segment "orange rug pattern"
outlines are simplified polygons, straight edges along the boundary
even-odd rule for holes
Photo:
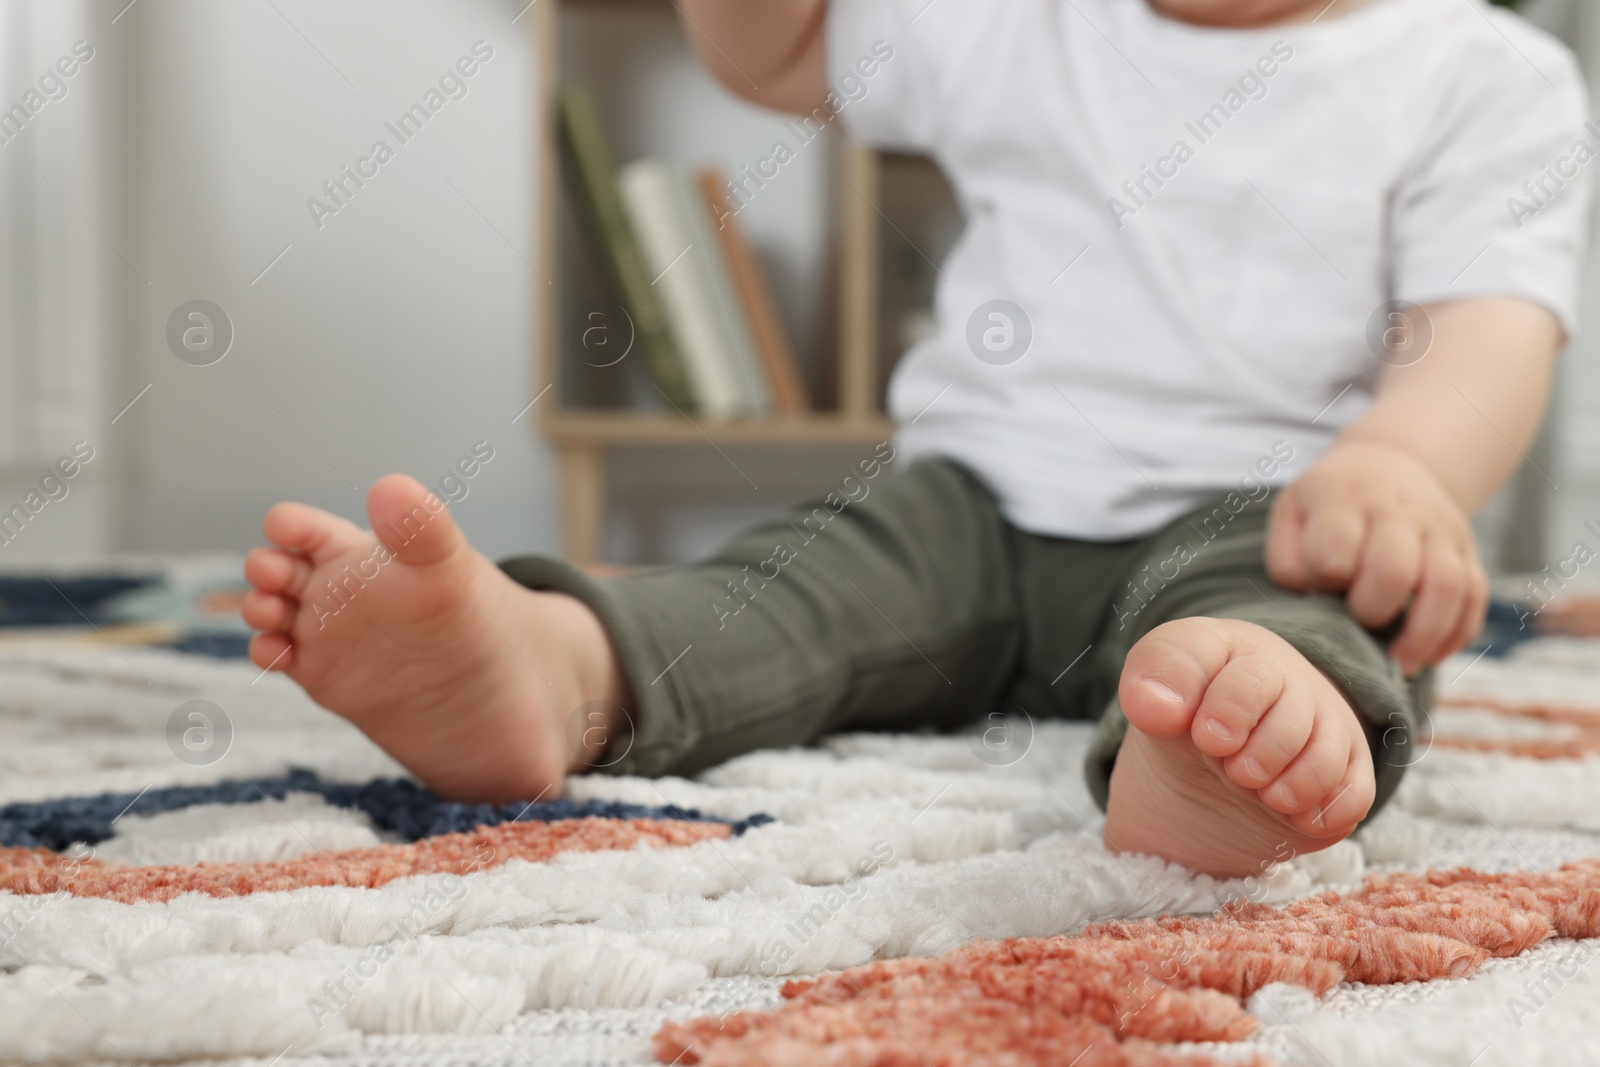
[[[316,853],[288,861],[132,867],[113,867],[40,848],[0,848],[0,890],[21,894],[47,894],[65,891],[78,897],[95,897],[123,902],[166,901],[192,891],[221,898],[336,884],[373,889],[405,876],[444,873],[463,874],[517,860],[542,863],[562,852],[684,846],[708,839],[726,839],[732,832],[728,824],[646,819],[589,818],[544,822],[505,823],[467,833],[444,834],[408,844]]]
[[[663,1063],[774,1067],[957,1067],[1000,1063],[1010,1067],[1222,1064],[1218,1059],[1171,1048],[1174,1042],[1235,1042],[1260,1026],[1243,1003],[1264,985],[1284,981],[1323,994],[1341,981],[1386,984],[1466,976],[1491,957],[1514,956],[1552,936],[1582,939],[1600,936],[1600,863],[1599,859],[1570,864],[1551,872],[1490,875],[1468,869],[1375,877],[1356,893],[1319,895],[1281,908],[1238,902],[1209,917],[1173,917],[1097,924],[1074,936],[975,943],[937,958],[885,961],[783,986],[787,1003],[778,1009],[668,1024],[655,1035],[655,1053]],[[1230,1056],[1226,1064],[1271,1062]]]
[[[1576,727],[1576,734],[1558,739],[1464,738],[1434,733],[1432,743],[1440,747],[1468,751],[1502,753],[1540,760],[1582,759],[1600,755],[1600,709],[1530,703],[1511,702],[1483,697],[1442,697],[1436,702],[1439,707],[1486,710],[1507,716]]]

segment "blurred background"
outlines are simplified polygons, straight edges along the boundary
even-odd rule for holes
[[[22,102],[63,56],[79,56],[73,75],[47,81],[42,105],[0,131],[0,508],[8,508],[80,439],[95,451],[65,499],[54,501],[5,550],[6,558],[175,550],[241,550],[258,542],[261,513],[277,499],[298,498],[360,520],[365,485],[396,469],[433,484],[480,440],[495,451],[454,510],[472,538],[489,555],[562,549],[561,457],[539,427],[572,386],[549,393],[537,349],[572,336],[542,266],[558,265],[563,285],[582,288],[583,265],[547,253],[562,243],[548,230],[550,188],[552,142],[535,99],[549,54],[586,69],[623,158],[642,152],[731,172],[767,153],[783,122],[715,89],[674,33],[671,5],[640,0],[569,0],[555,19],[547,0],[3,0],[0,4],[0,109]],[[853,435],[812,434],[806,443],[608,442],[596,556],[623,563],[688,559],[738,527],[838,481],[876,426],[861,422]],[[739,216],[771,285],[805,383],[825,406],[845,389],[830,361],[850,299],[839,287],[841,146],[830,136],[794,160]],[[1482,520],[1491,560],[1503,569],[1537,570],[1567,550],[1588,519],[1600,519],[1600,372],[1583,337],[1565,359],[1556,412],[1528,470]],[[464,55],[481,59],[465,87],[361,184],[334,201],[325,191],[391,124]],[[222,308],[233,333],[225,358],[203,367],[174,358],[166,328],[176,308],[197,299]],[[914,275],[955,236],[947,209],[917,233],[892,225],[871,238],[881,271]],[[1570,41],[1592,74],[1600,65],[1600,9],[1582,0],[1530,0],[1523,13]],[[875,349],[893,353],[918,324],[904,307],[876,332]],[[939,194],[926,175],[908,171],[886,207]]]

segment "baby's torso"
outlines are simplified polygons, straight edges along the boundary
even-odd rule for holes
[[[1247,31],[1206,30],[1156,17],[1144,0],[1012,0],[996,6],[941,0],[925,8],[893,61],[938,104],[904,122],[889,134],[923,142],[957,188],[968,225],[940,271],[936,335],[906,353],[891,385],[891,406],[909,451],[948,454],[974,467],[999,490],[1014,521],[1042,532],[1110,538],[1143,532],[1222,489],[1287,443],[1301,462],[1284,465],[1276,480],[1289,481],[1365,408],[1394,342],[1426,344],[1425,321],[1394,318],[1390,300],[1415,293],[1437,299],[1471,295],[1474,269],[1495,272],[1494,238],[1527,162],[1498,175],[1489,161],[1449,156],[1463,113],[1463,88],[1477,52],[1497,57],[1484,78],[1499,77],[1510,44],[1469,0],[1381,0],[1329,23]],[[1455,213],[1430,199],[1457,195],[1437,169],[1483,168],[1474,196]]]

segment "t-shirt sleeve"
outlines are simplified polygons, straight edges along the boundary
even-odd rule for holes
[[[952,19],[959,21],[966,3],[955,0],[830,0],[827,21],[827,62],[830,99],[850,135],[860,142],[887,149],[917,152],[933,152],[942,111],[939,88],[951,40]]]
[[[1575,332],[1595,169],[1600,163],[1600,136],[1587,122],[1587,93],[1573,57],[1565,48],[1504,16],[1508,33],[1471,47],[1456,68],[1461,74],[1428,144],[1422,145],[1418,163],[1396,192],[1392,227],[1395,298],[1423,304],[1489,296],[1519,297],[1544,306],[1556,314],[1569,335]]]

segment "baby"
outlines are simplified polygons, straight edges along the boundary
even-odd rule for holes
[[[468,545],[440,499],[404,475],[380,479],[367,496],[371,531],[302,504],[274,506],[246,566],[252,656],[356,724],[442,796],[489,801],[544,796],[582,770],[685,775],[756,747],[808,743],[831,729],[959,727],[997,710],[1099,721],[1085,773],[1106,814],[1105,843],[1227,877],[1340,841],[1395,790],[1429,699],[1431,668],[1475,635],[1488,590],[1468,519],[1515,470],[1542,417],[1557,354],[1572,331],[1596,144],[1573,57],[1511,13],[1469,0],[678,0],[688,39],[725,87],[759,104],[837,124],[864,143],[933,156],[959,193],[967,229],[940,271],[936,334],[906,353],[890,384],[896,438],[850,469],[839,494],[741,536],[700,564],[599,580],[547,557],[492,564]]]

